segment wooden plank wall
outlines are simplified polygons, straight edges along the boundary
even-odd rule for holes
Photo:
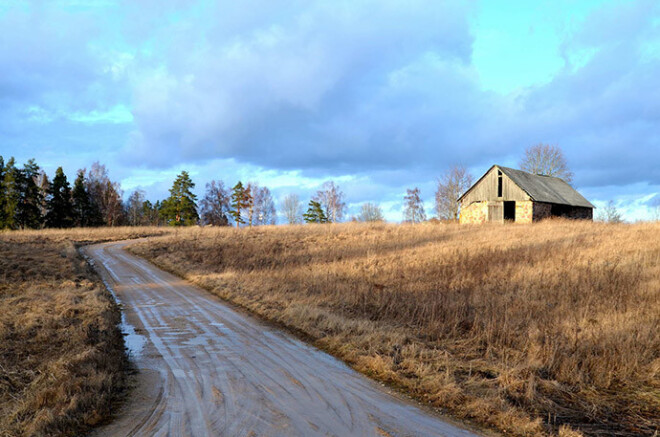
[[[468,205],[474,202],[481,201],[523,201],[530,200],[530,197],[503,173],[502,175],[503,181],[502,197],[497,197],[498,179],[498,168],[494,166],[481,180],[462,200],[462,205]]]

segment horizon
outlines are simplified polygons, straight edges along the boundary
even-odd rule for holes
[[[556,145],[564,151],[578,191],[599,209],[612,200],[628,222],[651,219],[660,199],[659,139],[660,107],[654,80],[660,71],[660,6],[653,1],[523,2],[443,2],[417,1],[411,4],[360,2],[301,2],[281,4],[255,1],[249,7],[212,1],[119,3],[74,0],[54,2],[7,2],[0,6],[3,43],[0,120],[1,155],[21,165],[33,157],[51,178],[57,167],[62,166],[71,184],[77,171],[97,161],[107,166],[111,179],[120,182],[125,198],[140,188],[151,202],[164,199],[176,175],[186,169],[196,184],[195,192],[201,200],[206,182],[219,179],[227,185],[253,181],[272,189],[277,208],[284,195],[296,192],[305,204],[325,180],[334,180],[346,194],[347,216],[356,215],[363,202],[380,204],[388,221],[401,221],[405,188],[420,187],[429,217],[437,178],[454,165],[464,165],[476,180],[494,164],[517,168],[525,148],[540,143]]]

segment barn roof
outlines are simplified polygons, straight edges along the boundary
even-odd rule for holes
[[[500,166],[493,166],[486,174],[494,167],[497,167],[513,181],[516,185],[527,193],[533,201],[583,207],[594,208],[594,206],[564,180],[560,178],[549,176],[532,174],[527,172]],[[471,189],[469,189],[461,198],[465,196]],[[479,183],[480,179],[474,186]]]

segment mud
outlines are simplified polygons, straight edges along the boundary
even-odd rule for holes
[[[232,308],[210,294],[183,281],[124,251],[125,242],[95,245],[85,248],[86,254],[95,261],[95,266],[122,305],[131,358],[139,373],[139,385],[113,422],[94,432],[94,436],[431,436],[473,436],[478,435],[415,405],[351,369],[343,363],[283,332]]]

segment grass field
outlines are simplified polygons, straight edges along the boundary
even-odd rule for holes
[[[154,228],[101,228],[51,231],[0,232],[0,371],[0,436],[77,435],[108,417],[112,403],[118,400],[125,383],[124,372],[127,363],[122,338],[117,326],[120,320],[120,313],[110,295],[77,253],[76,244],[138,237],[165,232]]]
[[[187,229],[131,247],[132,251],[255,313],[286,326],[365,373],[396,386],[420,400],[455,415],[511,435],[655,435],[660,418],[660,224],[616,225],[583,222],[551,221],[538,224],[493,226],[351,224],[240,229],[218,228]]]

